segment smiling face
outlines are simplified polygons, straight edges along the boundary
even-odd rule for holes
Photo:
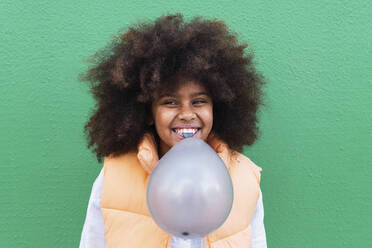
[[[152,106],[153,121],[155,125],[156,131],[160,138],[159,156],[162,156],[173,146],[178,142],[188,136],[191,136],[206,140],[212,128],[213,122],[213,106],[212,99],[203,85],[196,81],[192,80],[184,80],[176,89],[175,91],[162,93],[153,101]]]

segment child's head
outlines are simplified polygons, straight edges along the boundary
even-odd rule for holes
[[[161,17],[154,22],[139,24],[131,28],[94,57],[95,63],[85,75],[83,79],[90,82],[91,90],[97,102],[97,108],[85,126],[85,131],[89,140],[88,148],[96,144],[94,150],[99,161],[108,154],[117,155],[135,150],[145,132],[152,132],[157,140],[161,155],[182,138],[178,133],[183,128],[197,129],[195,136],[205,140],[212,131],[233,149],[241,152],[243,145],[251,145],[257,138],[257,111],[261,101],[263,80],[252,65],[252,54],[244,55],[245,43],[239,44],[235,35],[230,32],[223,21],[205,20],[199,17],[187,22],[183,21],[182,14]]]
[[[159,138],[159,154],[162,155],[170,149],[174,145],[188,135],[205,140],[207,139],[212,129],[213,123],[213,102],[210,94],[204,86],[204,85],[196,80],[183,77],[179,79],[172,78],[172,82],[176,82],[177,86],[175,89],[166,89],[156,96],[152,102],[152,118],[149,124],[154,124],[156,132]]]

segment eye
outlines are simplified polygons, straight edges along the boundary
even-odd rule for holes
[[[207,103],[207,101],[203,99],[196,99],[198,100],[194,100],[193,103],[193,104],[200,105],[206,103]]]
[[[176,101],[174,100],[167,100],[163,101],[162,105],[176,105]]]

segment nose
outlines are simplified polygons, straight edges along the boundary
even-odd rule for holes
[[[193,120],[196,118],[196,114],[192,106],[185,105],[187,106],[182,106],[181,108],[178,116],[180,120],[188,121]]]

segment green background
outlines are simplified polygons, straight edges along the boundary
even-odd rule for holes
[[[173,0],[151,1],[17,1],[1,0],[0,5],[0,81],[1,85],[0,118],[0,184],[0,247],[78,247],[92,184],[102,166],[87,147],[82,129],[95,104],[85,85],[78,82],[78,75],[88,67],[84,60],[108,43],[119,30],[139,21],[153,20],[162,14],[180,12],[188,19],[196,15],[225,20],[229,27],[238,33],[239,39],[247,41],[254,52],[258,70],[265,75],[267,82],[265,104],[260,113],[261,139],[251,147],[245,148],[245,154],[262,168],[262,187],[265,211],[265,222],[268,247],[372,247],[371,223],[372,217],[372,161],[372,62],[372,2],[364,0],[342,1],[264,1],[260,0],[244,1],[177,1]]]

